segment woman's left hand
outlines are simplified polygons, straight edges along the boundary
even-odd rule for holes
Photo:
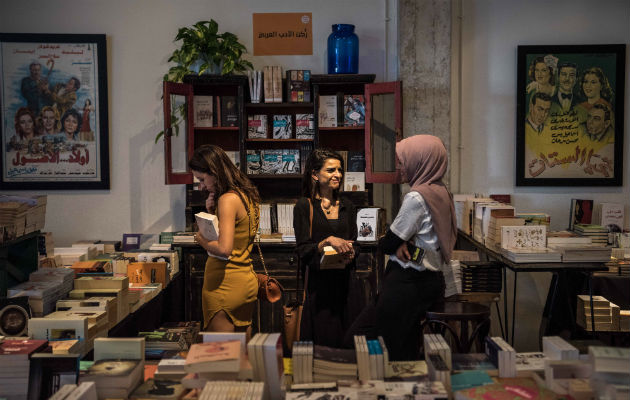
[[[407,247],[407,242],[403,242],[396,251],[395,255],[399,260],[403,262],[407,262],[410,261],[411,257]]]
[[[197,231],[194,236],[195,242],[202,246],[203,248],[207,250],[207,248],[208,240],[202,235],[200,231]]]

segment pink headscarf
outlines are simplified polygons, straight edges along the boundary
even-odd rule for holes
[[[431,135],[415,135],[402,140],[396,144],[396,154],[401,164],[401,168],[411,186],[411,190],[420,193],[429,207],[434,228],[437,235],[441,253],[444,261],[449,262],[456,241],[457,231],[454,206],[452,196],[442,181],[442,177],[446,174],[448,163],[448,156],[445,146],[439,138]]]

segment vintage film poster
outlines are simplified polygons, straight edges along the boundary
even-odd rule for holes
[[[109,188],[106,78],[105,35],[58,35],[0,34],[0,91],[2,143],[2,187],[9,189],[97,189]]]
[[[587,46],[518,46],[517,185],[621,185],[624,114],[623,109],[625,78],[625,45],[591,45]]]

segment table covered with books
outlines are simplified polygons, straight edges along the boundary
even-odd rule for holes
[[[503,277],[503,288],[504,294],[503,299],[505,335],[506,339],[510,338],[510,342],[514,344],[514,328],[515,324],[512,320],[511,335],[509,329],[508,309],[507,288],[507,269],[514,272],[513,285],[512,315],[515,316],[518,272],[551,272],[555,275],[569,271],[586,274],[586,279],[590,282],[592,273],[596,271],[604,271],[608,269],[604,262],[516,262],[509,259],[497,250],[488,247],[483,244],[461,230],[458,230],[458,248],[473,248],[480,253],[480,256],[496,262],[504,268]],[[553,303],[557,294],[557,279],[555,279],[550,287],[547,302]],[[552,314],[554,310],[548,310],[546,305],[546,313]]]

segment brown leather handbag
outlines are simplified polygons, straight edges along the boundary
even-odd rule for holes
[[[300,340],[300,327],[302,318],[303,306],[306,299],[306,289],[308,286],[308,266],[305,273],[305,280],[303,294],[301,301],[296,299],[296,300],[283,306],[283,335],[287,349],[291,352],[293,343]],[[312,237],[313,206],[309,198],[309,237]],[[300,279],[300,270],[299,266],[296,270],[296,293],[299,293]]]
[[[257,239],[256,244],[265,274],[257,273],[258,285],[258,299],[262,301],[266,301],[270,303],[276,302],[282,298],[283,292],[283,287],[278,281],[278,280],[270,276],[267,270],[259,243]]]

